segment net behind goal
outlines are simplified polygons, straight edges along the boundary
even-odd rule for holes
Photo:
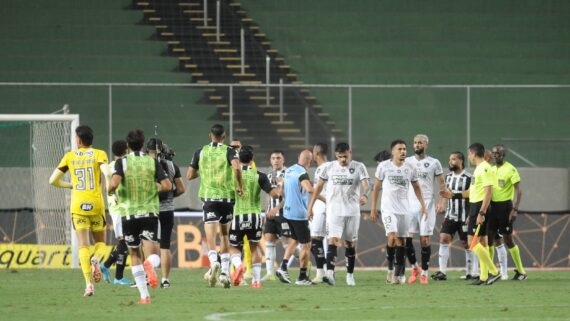
[[[76,148],[75,143],[75,129],[79,124],[79,115],[66,115],[0,115],[0,130],[2,134],[3,140],[12,138],[24,146],[13,146],[21,149],[13,151],[21,158],[8,164],[2,164],[2,177],[6,186],[14,185],[10,181],[29,179],[29,188],[7,191],[7,197],[3,196],[3,208],[31,208],[33,215],[37,245],[70,245],[72,254],[71,265],[77,267],[77,248],[75,235],[72,230],[71,219],[69,211],[70,197],[70,190],[53,187],[47,183],[51,174],[65,153]],[[25,143],[23,136],[27,136],[29,143]],[[29,173],[29,178],[22,177],[25,173]],[[14,222],[14,230],[19,222]],[[23,217],[25,221],[31,217]],[[19,240],[12,240],[15,244]]]

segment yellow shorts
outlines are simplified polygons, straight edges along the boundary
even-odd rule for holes
[[[72,220],[75,231],[84,230],[90,230],[93,232],[97,232],[104,231],[106,227],[106,222],[104,216],[100,214],[96,215],[84,215],[72,213]]]

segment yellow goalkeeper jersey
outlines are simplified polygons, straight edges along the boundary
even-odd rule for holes
[[[100,164],[107,164],[108,160],[106,152],[101,150],[88,147],[90,148],[82,148],[66,153],[57,167],[63,172],[67,172],[69,170],[72,183],[72,188],[70,212],[73,214],[90,215],[96,215],[105,213],[105,208],[102,191]]]

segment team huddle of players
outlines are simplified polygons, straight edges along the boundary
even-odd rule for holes
[[[204,226],[209,252],[210,269],[205,277],[210,286],[220,285],[227,288],[244,284],[244,274],[252,274],[251,288],[260,288],[263,282],[277,278],[286,283],[293,283],[287,271],[293,259],[298,256],[300,271],[295,285],[310,285],[322,282],[335,286],[335,265],[338,247],[344,247],[347,269],[346,280],[347,286],[356,286],[354,270],[361,211],[360,207],[371,201],[370,219],[375,223],[378,219],[377,203],[380,197],[381,220],[386,231],[388,272],[386,282],[390,284],[415,283],[428,284],[428,271],[431,254],[430,239],[435,227],[436,213],[445,213],[440,235],[439,262],[440,270],[431,276],[435,280],[445,280],[450,243],[457,232],[466,249],[466,279],[473,279],[475,285],[489,285],[500,279],[508,279],[505,242],[516,265],[514,280],[527,279],[519,252],[511,236],[521,198],[518,171],[505,160],[505,148],[501,144],[493,147],[491,155],[486,155],[483,145],[476,143],[469,146],[468,159],[476,168],[472,175],[465,171],[465,158],[462,152],[452,152],[449,159],[449,173],[444,177],[440,161],[426,155],[429,142],[427,135],[417,135],[413,141],[414,156],[407,157],[407,144],[402,140],[393,140],[389,150],[377,155],[378,164],[372,185],[364,164],[353,160],[350,146],[342,142],[335,146],[335,160],[327,161],[327,144],[316,144],[312,150],[302,150],[294,166],[285,167],[283,152],[276,150],[271,155],[272,171],[266,175],[255,168],[253,148],[236,143],[224,144],[226,136],[223,126],[214,124],[209,133],[210,143],[196,150],[187,172],[188,180],[200,178],[199,196],[203,203]],[[151,303],[148,286],[157,287],[158,281],[155,269],[162,265],[161,287],[169,287],[170,255],[169,246],[173,220],[173,198],[182,194],[185,188],[178,167],[170,160],[161,159],[162,143],[156,139],[148,142],[144,153],[145,136],[141,130],[130,130],[126,140],[113,143],[114,160],[109,167],[106,153],[92,147],[93,133],[89,127],[81,126],[76,129],[78,149],[66,154],[50,178],[50,185],[72,189],[71,213],[79,244],[79,257],[86,284],[85,296],[94,295],[93,282],[110,281],[109,266],[117,263],[115,284],[132,284],[122,275],[126,256],[131,255],[132,273],[143,304]],[[107,261],[100,265],[99,259],[104,248],[105,228],[101,175],[105,177],[109,207],[118,243]],[[285,246],[285,254],[276,272],[276,243],[279,238]],[[412,238],[419,234],[421,249],[421,265],[417,264]],[[266,276],[261,277],[262,257],[259,245],[262,236],[265,240]],[[315,259],[318,274],[311,281],[309,274],[311,252]],[[497,270],[493,262],[494,252],[487,242],[495,242],[501,270]],[[262,216],[262,190],[270,198],[265,217]],[[313,161],[318,165],[312,182],[307,171]],[[405,274],[406,257],[413,267],[406,282]],[[477,232],[478,242],[471,252],[467,246]],[[95,240],[94,254],[90,253],[89,231]],[[439,184],[439,201],[436,206],[435,182]],[[66,171],[70,172],[71,182],[61,181]],[[216,238],[219,234],[219,253],[216,249]],[[242,260],[244,251],[246,255],[246,265]],[[494,165],[489,164],[488,159],[494,159]]]

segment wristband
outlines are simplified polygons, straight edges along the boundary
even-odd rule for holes
[[[480,212],[478,214],[482,216],[486,216],[486,213],[482,211],[478,211]]]

